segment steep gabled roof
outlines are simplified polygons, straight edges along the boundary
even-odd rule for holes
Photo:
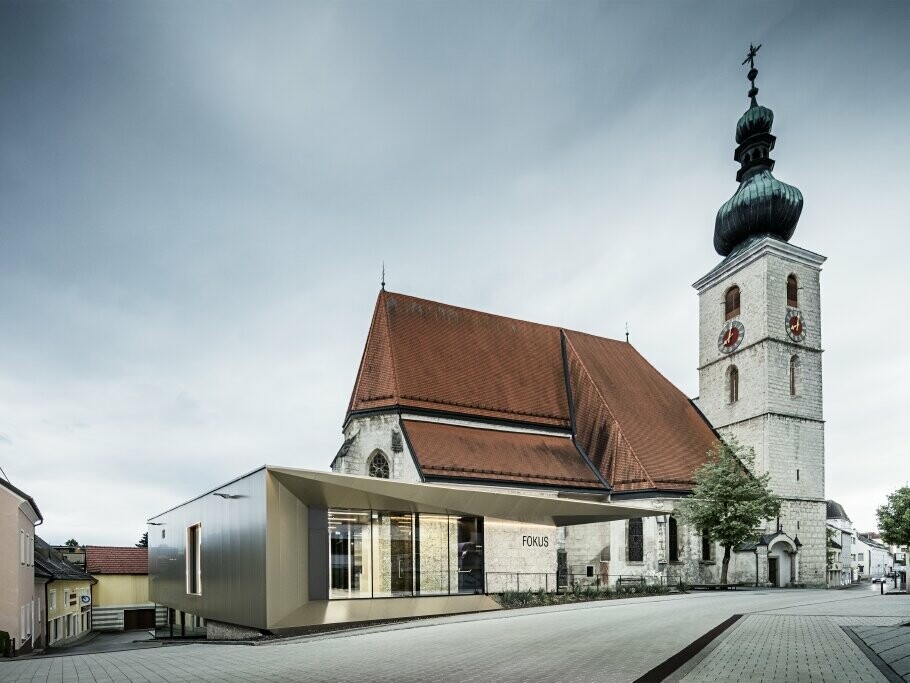
[[[441,476],[529,483],[534,481],[567,486],[562,477],[585,482],[584,487],[606,484],[617,492],[642,490],[691,491],[694,471],[703,464],[717,436],[695,405],[627,343],[382,291],[379,295],[347,415],[390,408],[430,412],[460,419],[493,420],[559,431],[574,436],[579,458],[569,452],[565,438],[545,458],[541,455],[546,439],[537,438],[532,446],[526,434],[505,437],[467,428],[407,426],[421,433],[412,437],[414,454],[428,479]]]
[[[378,297],[368,339],[347,413],[394,406],[568,428],[569,416],[562,370],[559,329],[383,291]]]
[[[86,546],[86,571],[92,574],[148,574],[148,549],[144,547],[122,547]]]

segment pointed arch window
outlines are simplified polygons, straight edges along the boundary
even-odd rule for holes
[[[725,320],[731,320],[739,317],[740,313],[740,291],[739,287],[734,285],[728,289],[725,295]]]
[[[385,455],[381,452],[377,451],[370,458],[368,466],[368,473],[370,477],[388,479],[390,478],[390,469],[389,462]]]
[[[731,366],[728,371],[728,402],[733,403],[737,402],[739,397],[739,374],[737,366]]]
[[[789,367],[789,380],[790,396],[797,396],[799,367],[799,356],[794,355],[790,358]]]
[[[796,276],[791,273],[787,278],[787,306],[794,308],[799,308],[798,295],[798,282]]]

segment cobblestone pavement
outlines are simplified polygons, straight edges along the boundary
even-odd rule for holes
[[[910,598],[906,596],[883,596],[864,588],[848,590],[849,598],[817,602],[808,602],[746,615],[697,660],[689,664],[687,674],[678,679],[684,681],[888,681],[886,677],[852,640],[842,627],[852,628],[857,635],[884,631],[890,633],[888,645],[893,645],[892,659],[901,660],[910,653],[910,628],[898,626],[910,620]],[[910,673],[910,657],[897,665],[908,670],[898,674]],[[907,639],[902,643],[895,639],[895,633],[904,633]]]
[[[699,681],[699,667],[713,667],[721,655],[741,672],[767,671],[750,665],[756,645],[773,656],[773,671],[785,676],[821,665],[826,654],[838,649],[838,662],[849,669],[838,672],[837,680],[885,680],[831,617],[857,617],[898,620],[910,617],[910,600],[887,596],[875,602],[863,591],[768,590],[728,593],[699,593],[448,617],[328,634],[254,646],[218,644],[193,644],[129,651],[19,660],[0,663],[0,681],[398,681],[631,681],[656,666],[736,612],[750,615],[719,641],[719,645],[688,673]],[[739,647],[723,647],[730,641],[753,632]],[[806,608],[816,614],[798,614]]]
[[[899,626],[857,626],[852,628],[853,633],[857,636],[904,680],[910,683],[910,625],[903,625]]]

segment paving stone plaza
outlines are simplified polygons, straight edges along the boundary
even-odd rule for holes
[[[876,653],[910,682],[907,625],[910,620],[910,595],[882,595],[866,587],[837,591],[799,590],[765,590],[730,593],[697,593],[448,617],[325,634],[256,645],[199,643],[136,650],[24,659],[0,664],[0,681],[463,681],[635,681],[734,614],[745,615],[667,680],[862,681],[901,680],[883,673],[863,650]]]

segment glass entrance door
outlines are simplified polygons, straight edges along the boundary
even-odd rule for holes
[[[411,595],[413,591],[414,574],[413,569],[413,530],[411,514],[390,514],[390,562],[391,592],[393,596]]]

